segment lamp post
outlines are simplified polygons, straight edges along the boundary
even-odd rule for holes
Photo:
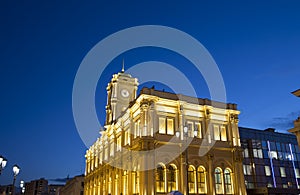
[[[14,165],[13,168],[13,172],[14,176],[12,188],[12,195],[15,195],[15,185],[16,177],[19,173],[20,169],[18,166],[19,165]]]
[[[188,134],[188,126],[186,125],[184,125],[183,130],[183,137],[186,143],[185,156],[186,176],[185,178],[186,182],[185,180],[186,186],[186,194],[189,195],[189,191],[188,174],[188,167],[189,169],[188,160],[188,151],[187,140],[189,135]],[[179,138],[180,136],[180,132],[179,130],[175,132],[176,137]],[[198,132],[199,131],[195,128],[194,132],[194,136],[197,136]]]
[[[20,182],[21,194],[24,194],[25,190],[25,185],[23,180],[21,181]]]
[[[2,156],[0,156],[0,176],[3,169],[4,169],[7,163],[7,160]]]

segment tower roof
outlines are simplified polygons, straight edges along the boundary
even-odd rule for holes
[[[291,93],[298,97],[300,97],[300,89],[299,89],[297,90],[296,90],[292,92]]]

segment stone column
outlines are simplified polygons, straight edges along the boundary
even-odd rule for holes
[[[242,164],[243,159],[242,152],[242,148],[238,147],[235,147],[234,149],[233,156],[234,154],[233,171],[233,177],[234,193],[237,194],[242,195],[246,195],[246,189],[244,176],[243,169],[243,162]]]
[[[207,156],[208,164],[208,171],[207,169],[208,176],[207,187],[208,185],[207,194],[211,194],[211,195],[215,194],[215,189],[214,176],[213,161],[212,163],[213,159],[213,155],[209,154],[205,155]]]

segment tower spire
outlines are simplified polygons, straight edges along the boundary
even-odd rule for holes
[[[124,73],[124,60],[123,58],[122,67],[122,71],[120,72]]]

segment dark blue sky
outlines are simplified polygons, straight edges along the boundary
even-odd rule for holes
[[[77,1],[11,1],[5,0],[0,2],[0,22],[1,26],[0,37],[0,86],[1,92],[0,111],[0,154],[8,158],[8,163],[0,178],[0,185],[12,183],[12,166],[16,163],[22,168],[18,178],[27,181],[43,177],[50,179],[76,175],[84,172],[84,156],[86,148],[77,133],[72,114],[72,88],[76,72],[83,58],[92,47],[105,37],[122,29],[138,25],[152,24],[169,26],[183,31],[193,36],[207,48],[217,63],[225,81],[228,102],[236,102],[241,111],[240,126],[264,129],[271,126],[283,132],[291,127],[291,123],[300,112],[300,100],[289,93],[300,87],[300,1],[195,1],[187,3],[172,1],[113,1],[90,1],[85,3]],[[106,100],[105,86],[113,74],[120,70],[123,57],[128,68],[143,61],[153,60],[164,61],[179,68],[187,61],[174,53],[147,48],[126,52],[111,62],[99,81],[95,98],[99,120],[104,121],[104,107]],[[200,97],[208,97],[206,86],[202,78],[193,78],[193,69],[189,68],[186,73],[196,85]]]

